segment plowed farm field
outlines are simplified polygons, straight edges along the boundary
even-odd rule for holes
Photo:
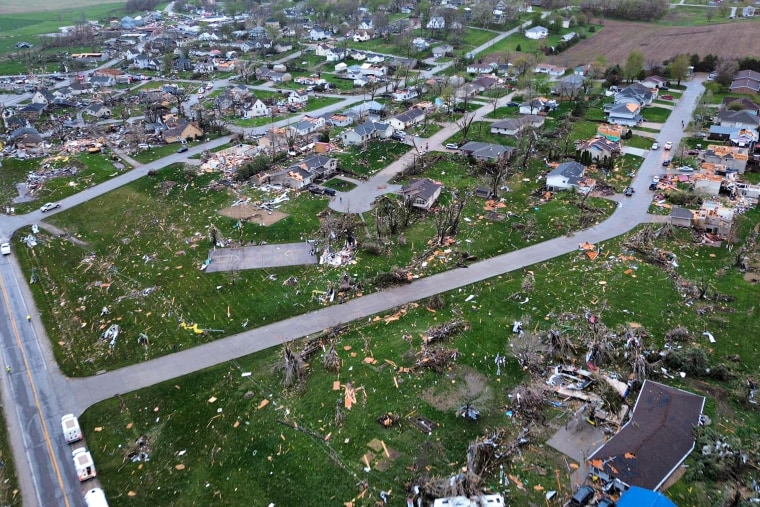
[[[735,22],[696,26],[660,26],[652,24],[605,20],[604,29],[560,54],[548,58],[549,63],[570,67],[593,62],[600,54],[605,56],[607,65],[624,64],[630,52],[636,50],[642,52],[646,62],[661,62],[682,53],[703,55],[712,54],[719,57],[734,58],[751,55],[755,56],[760,55],[760,39],[757,35],[760,30],[760,23],[740,20]]]

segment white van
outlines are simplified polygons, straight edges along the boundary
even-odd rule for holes
[[[79,481],[83,482],[95,477],[97,474],[91,454],[86,448],[82,447],[72,451],[73,459]]]
[[[76,417],[72,414],[68,414],[61,417],[62,428],[65,439],[67,443],[72,443],[80,440],[83,438],[80,426]]]
[[[101,488],[94,488],[87,491],[84,496],[84,499],[87,507],[108,507],[106,496]]]

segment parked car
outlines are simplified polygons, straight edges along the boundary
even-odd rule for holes
[[[674,100],[674,99],[673,95],[667,94],[663,95],[660,97],[664,100],[670,100],[670,101]]]
[[[395,131],[391,136],[392,139],[403,141],[404,140],[406,136],[405,132],[401,131]]]
[[[624,193],[625,196],[629,197],[633,195],[635,191],[633,188],[633,187],[628,186],[625,190]]]
[[[188,151],[188,147],[186,146],[181,146],[177,151],[177,153],[183,153]]]
[[[665,143],[664,148],[666,150],[671,150],[673,145],[672,142],[669,141]]]
[[[664,161],[663,159],[662,166],[664,167],[668,167],[670,165],[671,161],[670,159],[665,159]]]
[[[658,150],[659,148],[659,144],[656,142],[654,142],[651,147],[651,150]]]
[[[520,105],[520,103],[515,101],[511,101],[507,103],[508,108],[509,107],[519,107]]]
[[[597,507],[616,507],[616,503],[612,500],[609,498],[603,498],[597,505]]]
[[[654,182],[650,184],[649,189],[651,191],[656,191],[657,187],[657,183]]]
[[[41,212],[44,213],[60,207],[62,205],[59,203],[45,203],[40,209]]]
[[[323,191],[324,194],[330,196],[334,196],[336,195],[336,191],[334,189],[328,188],[324,188]]]
[[[695,171],[694,170],[692,167],[686,166],[682,166],[679,168],[679,172],[687,173],[691,173]]]
[[[652,182],[656,184],[657,183],[660,181],[660,176],[657,176],[657,175],[652,178]]]
[[[11,248],[9,243],[4,243],[0,244],[0,252],[3,256],[8,255],[11,253]]]
[[[459,148],[458,144],[454,143],[447,143],[446,145],[445,143],[445,148],[455,150]]]
[[[588,505],[593,498],[595,493],[593,488],[589,486],[581,486],[576,492],[571,499],[568,504],[569,507],[584,507]]]

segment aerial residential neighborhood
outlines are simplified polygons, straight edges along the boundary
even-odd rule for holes
[[[568,506],[742,506],[760,502],[757,408],[760,254],[757,242],[760,190],[760,65],[755,5],[717,2],[486,2],[481,0],[292,2],[131,0],[113,3],[67,0],[60,5],[0,5],[0,188],[3,202],[0,219],[0,329],[4,366],[1,505],[121,505]]]

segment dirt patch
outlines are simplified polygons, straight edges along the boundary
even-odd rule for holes
[[[760,282],[760,274],[752,272],[746,272],[744,276],[744,280],[751,283],[756,283]]]
[[[758,24],[748,22],[719,24],[688,27],[660,26],[652,24],[608,20],[604,20],[604,27],[601,31],[558,55],[549,57],[549,63],[571,67],[588,64],[603,54],[608,65],[619,64],[623,66],[631,51],[638,50],[644,54],[645,62],[661,62],[682,53],[706,55],[713,54],[719,57],[732,58],[739,58],[760,53],[760,38],[756,37]],[[742,44],[728,44],[724,42],[740,40]]]
[[[278,211],[269,212],[249,204],[242,204],[238,206],[225,208],[219,211],[221,215],[232,218],[252,222],[266,226],[271,225],[287,217],[288,214]]]
[[[715,400],[716,406],[716,413],[721,415],[722,418],[733,419],[735,416],[735,412],[728,401],[730,395],[729,391],[721,387],[717,386],[698,380],[692,379],[691,383],[697,392]]]
[[[493,397],[484,375],[468,367],[464,366],[457,368],[451,376],[451,380],[447,380],[448,388],[444,389],[427,388],[422,394],[423,399],[439,410],[444,411],[455,410],[469,401],[479,410]]]

